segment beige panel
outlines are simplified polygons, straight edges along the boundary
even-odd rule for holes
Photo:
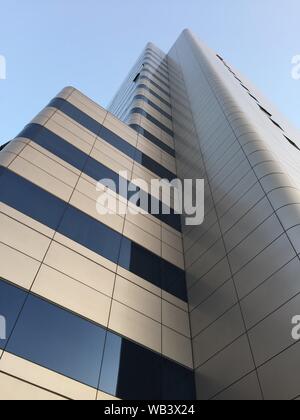
[[[72,95],[68,98],[68,102],[69,102],[82,111],[101,124],[102,124],[107,114],[107,111],[89,99],[79,92],[78,91],[74,91]]]
[[[131,174],[133,165],[133,161],[128,160],[130,159],[125,159],[123,155],[121,155],[118,151],[114,150],[110,151],[109,155],[105,154],[101,149],[101,143],[98,149],[94,148],[91,154],[92,158],[96,159],[97,161],[102,163],[105,166],[109,168],[115,172],[118,173],[122,171],[127,171],[128,173],[128,178]]]
[[[161,255],[161,241],[153,236],[149,234],[142,229],[135,225],[127,221],[125,223],[124,231],[124,235],[136,243],[140,244],[140,245],[154,253],[160,257]]]
[[[192,348],[191,344],[191,340],[173,331],[168,328],[163,326],[163,354],[168,357],[190,368],[193,368]]]
[[[73,188],[72,188],[61,181],[43,171],[43,170],[31,164],[27,161],[19,157],[17,157],[10,166],[9,169],[49,192],[65,201],[68,201],[71,195]]]
[[[48,390],[65,396],[68,398],[75,400],[95,400],[97,392],[96,390],[66,377],[34,364],[18,357],[12,355],[8,353],[4,353],[0,361],[0,370],[18,378],[24,380]]]
[[[93,144],[90,133],[80,127],[70,120],[57,113],[54,117],[56,118],[54,122],[54,118],[48,121],[46,128],[83,152],[89,154],[91,150]],[[60,124],[57,123],[57,120],[59,120]],[[72,132],[76,129],[76,133]],[[59,125],[63,123],[63,126]]]
[[[37,231],[50,238],[52,238],[53,237],[55,232],[51,229],[41,223],[40,223],[18,211],[12,208],[1,202],[0,203],[0,212],[8,215],[12,218],[33,229]]]
[[[161,323],[161,299],[153,294],[137,286],[121,277],[118,276],[116,281],[114,294],[113,299],[118,301],[155,320]]]
[[[4,167],[8,167],[16,157],[16,155],[9,152],[6,152],[5,149],[4,150],[0,152],[0,166]]]
[[[144,345],[149,348],[159,352],[161,351],[161,325],[147,317],[115,301],[114,300],[112,307],[111,315],[109,324],[109,328],[114,331],[139,343]]]
[[[162,305],[162,323],[166,326],[186,336],[186,337],[190,337],[190,324],[189,317],[188,313],[169,303],[163,300]]]
[[[50,244],[50,239],[40,234],[7,216],[0,213],[0,242],[12,247],[39,261],[42,261]]]
[[[162,230],[162,241],[167,244],[181,253],[183,253],[183,246],[182,239],[177,235],[164,228]]]
[[[46,108],[45,108],[29,123],[34,124],[38,124],[42,126],[44,126],[48,121],[57,111],[58,110],[52,107],[48,107]]]
[[[89,287],[46,266],[43,265],[34,283],[32,290],[35,293],[44,297],[49,300],[58,304],[95,322],[107,327],[110,308],[111,303],[111,299]]]
[[[129,143],[134,146],[136,146],[137,142],[138,135],[137,132],[125,124],[115,117],[110,113],[108,113],[104,123],[103,125],[110,130],[121,137],[121,138]]]
[[[106,295],[111,297],[113,290],[115,277],[114,273],[109,271],[92,261],[55,242],[53,242],[45,259],[45,264],[57,270]]]
[[[84,147],[83,143],[91,146],[95,143],[96,134],[95,134],[59,110],[54,116],[46,125],[46,127],[62,138],[76,146],[80,146]],[[90,150],[90,148],[85,148],[85,150]]]
[[[78,180],[78,176],[73,172],[69,170],[64,166],[56,162],[37,150],[29,146],[20,153],[20,157],[21,157],[42,169],[49,174],[54,176],[62,181],[68,185],[74,188]]]
[[[45,401],[66,400],[66,398],[61,397],[37,387],[2,373],[0,373],[0,401]]]
[[[1,277],[24,288],[29,289],[37,273],[41,263],[3,244],[0,244],[0,253],[1,257],[0,272],[0,277]]]
[[[119,266],[117,270],[117,273],[124,278],[128,279],[131,282],[143,288],[160,297],[161,297],[161,289],[151,283],[132,273],[126,270]]]
[[[55,241],[74,251],[80,255],[87,258],[92,261],[93,261],[101,266],[106,268],[112,272],[116,272],[117,266],[116,264],[94,252],[85,247],[66,237],[58,233],[56,233],[54,237]]]
[[[161,225],[158,220],[151,216],[140,214],[132,214],[130,213],[126,215],[126,220],[138,226],[142,227],[142,229],[158,239],[161,240],[161,229],[162,231]],[[158,222],[155,221],[157,220]]]
[[[171,263],[184,270],[185,268],[184,258],[182,253],[178,251],[164,243],[162,245],[162,257]]]
[[[117,398],[105,393],[99,391],[97,396],[97,400],[100,401],[119,401],[121,400]]]
[[[162,293],[162,295],[163,299],[175,306],[187,312],[188,310],[188,306],[187,302],[184,301],[167,292],[163,290]]]
[[[124,223],[124,219],[120,216],[112,214],[102,215],[97,211],[97,203],[79,192],[75,191],[72,196],[70,203],[72,205],[84,212],[90,216],[120,233],[122,233]],[[100,197],[100,192],[98,192],[98,193]]]

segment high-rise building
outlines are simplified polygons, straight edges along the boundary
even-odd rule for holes
[[[66,88],[13,140],[0,151],[0,255],[0,399],[128,399],[137,400],[296,399],[300,394],[300,344],[292,334],[294,317],[300,314],[300,240],[300,142],[296,132],[251,84],[221,57],[200,43],[190,31],[185,30],[169,53],[165,54],[152,44],[148,44],[107,111],[73,88]],[[205,179],[205,220],[201,225],[189,227],[161,192],[147,189],[153,179],[174,180]],[[112,201],[121,208],[134,211],[115,212]],[[160,211],[151,212],[150,198]],[[134,205],[131,199],[139,196]]]

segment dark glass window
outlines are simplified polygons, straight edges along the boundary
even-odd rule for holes
[[[73,105],[69,102],[61,98],[56,98],[52,100],[48,106],[56,107],[71,118],[95,134],[98,135],[102,128],[102,124],[101,124],[85,113]]]
[[[195,390],[195,386],[194,373],[186,368],[177,364],[167,359],[163,359],[163,375],[162,379],[163,381],[162,400],[196,400]]]
[[[118,379],[119,375],[121,354],[122,344],[122,338],[115,334],[108,332],[106,340],[105,347],[104,355],[101,372],[99,387],[100,390],[108,394],[116,396],[117,394]]]
[[[161,258],[155,255],[124,237],[123,238],[121,248],[120,256],[119,265],[125,269],[147,280],[156,286],[161,287]]]
[[[56,229],[61,219],[66,206],[65,202],[54,196],[37,186],[16,174],[4,168],[0,168],[0,200],[4,203],[43,224],[56,231]]]
[[[175,150],[170,147],[156,137],[152,134],[140,126],[135,124],[131,124],[130,127],[132,128],[142,135],[154,144],[159,147],[166,152],[172,156],[175,157]]]
[[[165,90],[158,84],[148,77],[144,75],[143,74],[140,78],[140,80],[145,79],[143,80],[148,80],[149,82],[163,93],[168,97],[170,97],[170,93]]]
[[[164,260],[162,260],[162,288],[171,294],[175,296],[184,301],[187,301],[187,292],[185,272],[179,268]]]
[[[34,141],[34,142],[60,158],[81,171],[87,158],[87,155],[68,142],[62,138],[58,136],[49,130],[37,124],[32,124],[27,126],[20,135],[21,137],[25,137]]]
[[[58,229],[60,233],[93,251],[117,264],[121,240],[121,235],[95,219],[72,207],[68,207],[61,224]]]
[[[139,94],[140,95],[136,95],[133,100],[142,100],[148,104],[153,108],[160,113],[165,117],[171,121],[172,121],[172,116],[163,110],[157,105],[146,97],[146,96]]]
[[[140,84],[136,87],[139,88],[144,89],[148,91],[152,95],[158,99],[164,104],[169,107],[170,107],[170,103],[164,99],[154,91],[147,86],[148,85],[142,84]]]
[[[140,109],[142,108],[133,108],[131,111],[132,114],[135,113],[142,115],[154,124],[159,128],[164,131],[169,135],[172,137],[174,136],[174,132],[159,121],[151,115],[146,112],[147,111]]]
[[[19,315],[26,299],[27,293],[20,289],[9,284],[2,280],[0,280],[0,349],[4,349]]]
[[[117,393],[118,397],[125,400],[160,400],[162,395],[161,389],[162,387],[162,379],[161,356],[151,351],[138,346],[135,344],[124,339],[122,344],[122,348]]]
[[[135,159],[135,155],[137,151],[135,147],[131,145],[120,137],[105,127],[103,127],[99,135],[102,138],[110,144],[128,156],[133,159]]]
[[[34,296],[30,296],[27,301],[10,340],[7,347],[8,351],[18,356],[56,372],[64,375],[92,387],[97,388],[100,374],[100,367],[104,348],[105,332],[102,328],[95,325],[71,313]]]

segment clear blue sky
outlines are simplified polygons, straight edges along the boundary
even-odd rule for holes
[[[258,86],[296,126],[300,127],[300,82],[291,78],[291,58],[300,53],[300,0],[93,0],[1,0],[0,31],[0,55],[5,55],[7,62],[7,81],[0,80],[0,144],[15,136],[48,102],[64,86],[73,85],[102,105],[107,106],[130,68],[148,41],[152,41],[167,52],[182,30],[187,27],[191,29],[207,44],[220,53]]]

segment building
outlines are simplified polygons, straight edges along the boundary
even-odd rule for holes
[[[0,399],[131,399],[135,400],[296,399],[300,394],[299,343],[292,338],[292,318],[300,313],[299,251],[300,189],[300,142],[295,131],[246,79],[186,30],[167,55],[149,43],[107,111],[73,88],[66,88],[12,141],[5,145],[0,152],[0,244],[1,250],[0,281]],[[168,215],[161,210],[168,205],[160,194],[152,195],[161,212],[153,214],[139,200],[135,207],[139,214],[102,214],[97,206],[99,195],[104,192],[124,207],[131,206],[120,184],[134,185],[144,198],[150,195],[142,188],[155,178],[171,179],[205,179],[205,222],[198,226],[185,226],[171,203]],[[98,180],[115,180],[116,190],[111,189]],[[119,177],[120,172],[129,174],[125,180]]]

